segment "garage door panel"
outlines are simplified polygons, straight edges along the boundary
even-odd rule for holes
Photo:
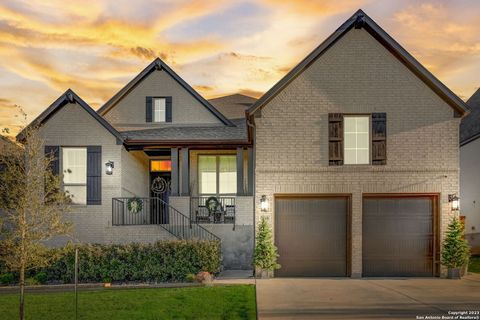
[[[346,198],[333,198],[278,198],[275,202],[275,240],[279,253],[279,263],[283,267],[275,272],[276,276],[346,276],[346,235],[347,213],[348,207]]]
[[[362,234],[363,242],[362,250],[363,260],[363,276],[433,276],[433,249],[434,245],[433,226],[433,199],[429,197],[418,197],[372,198],[368,197],[363,200],[363,230]]]

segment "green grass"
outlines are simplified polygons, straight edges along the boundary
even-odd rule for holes
[[[476,273],[480,273],[480,256],[472,256],[470,259],[469,264],[468,271],[471,272]]]
[[[130,289],[106,289],[94,291],[79,291],[78,300],[79,310],[77,319],[105,319],[109,320],[116,319],[255,319],[256,315],[255,290],[253,285],[231,285],[227,286],[168,288]],[[61,293],[27,293],[25,298],[26,304],[26,319],[74,319],[74,297],[73,292],[63,292]],[[13,319],[18,318],[18,294],[0,294],[0,319]]]

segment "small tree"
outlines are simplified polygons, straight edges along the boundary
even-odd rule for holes
[[[281,267],[277,262],[278,254],[277,249],[273,242],[272,231],[265,217],[262,217],[260,224],[258,228],[256,239],[256,243],[254,253],[254,263],[255,267],[259,268],[266,271],[272,271]]]
[[[442,245],[442,264],[448,268],[460,268],[466,265],[470,256],[470,248],[467,242],[463,237],[464,233],[464,226],[457,217],[454,217],[448,227],[445,238]]]
[[[60,189],[60,178],[49,169],[54,156],[45,156],[43,144],[37,128],[24,128],[22,143],[12,143],[7,145],[0,156],[2,167],[0,171],[0,211],[3,211],[0,222],[0,257],[11,271],[19,271],[20,297],[19,314],[21,319],[25,319],[24,308],[24,297],[25,273],[27,269],[41,267],[47,264],[52,257],[47,256],[44,242],[56,236],[68,234],[71,225],[65,221],[63,216],[69,209],[70,200]]]

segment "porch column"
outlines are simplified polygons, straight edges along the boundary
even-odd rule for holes
[[[239,196],[243,196],[244,194],[244,176],[243,153],[244,151],[242,147],[238,147],[237,150],[237,158],[236,156],[237,164],[236,162],[237,168],[237,195]]]
[[[171,148],[171,195],[174,196],[178,196],[179,194],[179,159],[178,148]]]
[[[181,157],[182,161],[181,168],[181,195],[184,196],[189,196],[189,149],[187,148],[182,148],[181,151]]]
[[[254,155],[253,148],[248,148],[247,151],[248,156],[247,169],[248,170],[247,181],[248,186],[247,195],[253,195],[254,191],[253,189],[254,187]]]

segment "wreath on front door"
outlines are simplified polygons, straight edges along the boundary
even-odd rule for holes
[[[137,213],[143,210],[143,201],[140,199],[135,197],[130,199],[127,202],[127,209],[132,213]]]

